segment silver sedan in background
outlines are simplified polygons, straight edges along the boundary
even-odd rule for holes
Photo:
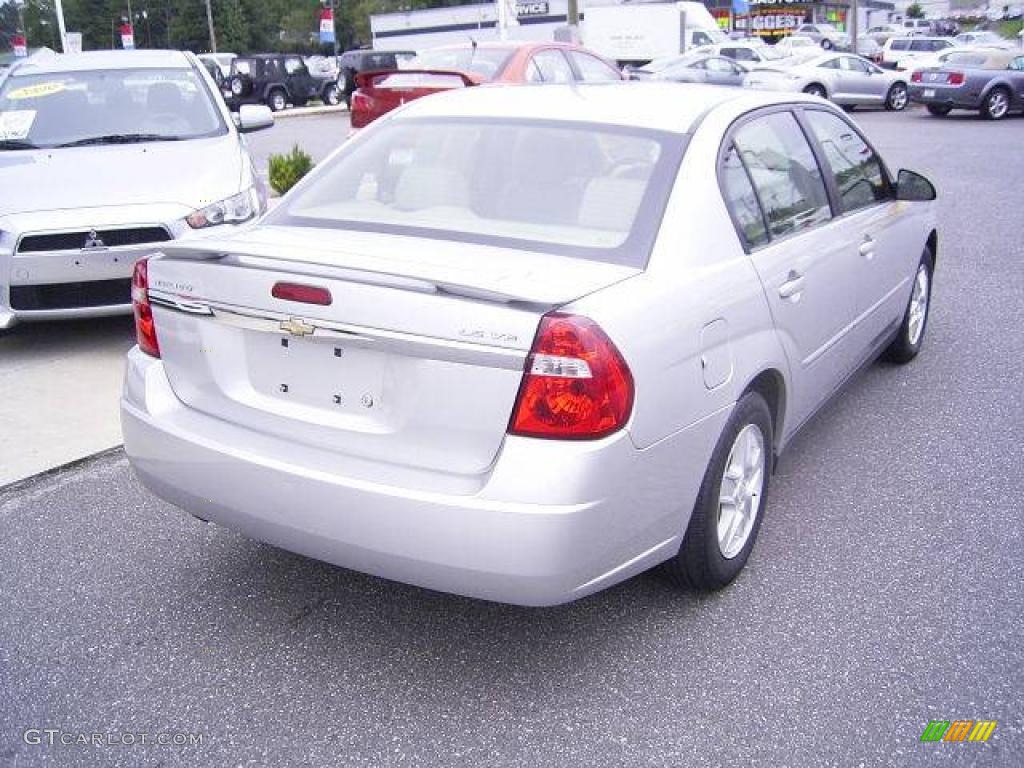
[[[130,282],[134,260],[164,241],[194,238],[249,222],[266,209],[266,195],[239,133],[271,126],[274,120],[265,107],[245,107],[234,117],[227,109],[206,69],[190,52],[150,51],[105,51],[31,58],[14,66],[0,84],[0,330],[18,321],[131,313]]]
[[[644,80],[658,80],[689,83],[699,83],[728,86],[740,86],[749,69],[741,64],[723,56],[703,53],[695,53],[682,56],[670,62],[658,67],[656,71],[651,72],[643,68],[637,69],[630,72],[631,79]]]
[[[674,580],[699,589],[719,589],[741,573],[762,523],[774,460],[801,426],[863,365],[880,354],[906,364],[923,348],[938,241],[930,182],[906,170],[894,175],[843,111],[817,98],[712,87],[692,88],[684,100],[673,83],[624,83],[521,88],[466,88],[414,101],[375,122],[325,160],[250,231],[209,242],[169,244],[136,266],[133,288],[139,345],[129,353],[121,406],[125,451],[145,486],[193,515],[334,564],[426,587],[503,602],[545,606],[584,597],[661,563]],[[845,520],[807,520],[802,525],[858,525],[855,515]]]
[[[743,87],[762,90],[800,92],[827,99],[848,108],[859,106],[884,106],[887,110],[898,111],[904,110],[909,102],[907,77],[905,73],[884,70],[861,57],[850,54],[824,54],[786,68],[759,67],[753,70],[744,80]]]

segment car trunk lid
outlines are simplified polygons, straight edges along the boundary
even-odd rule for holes
[[[353,95],[351,123],[353,128],[361,128],[373,120],[410,101],[438,92],[477,85],[481,80],[479,76],[448,70],[411,69],[407,70],[392,70],[360,73],[354,77],[358,91]]]
[[[190,247],[185,244],[170,245],[161,258],[150,261],[149,282],[162,358],[173,390],[187,406],[254,431],[367,460],[459,474],[479,474],[492,464],[504,437],[528,353],[541,316],[550,309],[639,273],[636,268],[466,244],[366,233],[345,233],[345,245],[336,245],[337,231],[266,227],[242,238]],[[329,305],[275,298],[279,285],[308,286],[331,295]]]

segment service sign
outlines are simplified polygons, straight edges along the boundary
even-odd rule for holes
[[[530,17],[545,16],[549,14],[549,6],[548,2],[519,2],[515,5],[517,17]]]

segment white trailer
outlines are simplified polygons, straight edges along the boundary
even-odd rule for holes
[[[672,3],[643,3],[594,7],[588,8],[582,24],[582,42],[590,49],[610,59],[622,62],[648,61],[656,58],[680,54],[692,48],[727,41],[726,37],[704,5],[699,2],[676,2]]]

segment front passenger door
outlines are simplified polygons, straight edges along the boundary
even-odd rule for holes
[[[857,266],[850,284],[851,295],[855,297],[858,326],[854,332],[862,357],[870,353],[901,320],[910,294],[910,280],[914,274],[924,246],[923,242],[915,241],[919,228],[909,217],[906,205],[896,201],[894,188],[880,159],[868,143],[848,121],[831,111],[808,109],[803,113],[811,133],[822,148],[851,252],[856,254]]]

